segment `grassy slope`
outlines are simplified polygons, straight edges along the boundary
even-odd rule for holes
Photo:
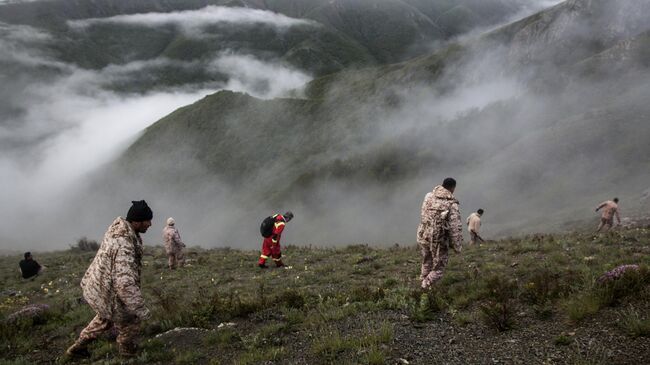
[[[418,291],[419,253],[414,247],[371,248],[362,246],[329,249],[288,246],[283,254],[290,269],[259,271],[255,266],[257,251],[188,248],[189,265],[172,273],[165,268],[166,259],[160,247],[146,247],[142,280],[145,299],[154,317],[143,325],[143,351],[136,363],[209,363],[213,364],[296,363],[393,363],[401,357],[413,363],[490,363],[494,361],[524,363],[538,362],[607,364],[642,363],[650,354],[650,313],[649,258],[650,230],[641,228],[615,232],[595,237],[588,234],[538,235],[504,240],[466,249],[462,255],[452,255],[445,278],[430,295]],[[2,326],[0,337],[4,350],[0,361],[10,364],[56,361],[92,315],[88,306],[80,303],[79,281],[94,254],[75,251],[36,254],[36,258],[50,270],[34,280],[19,280],[16,269],[19,256],[0,257],[3,291],[0,301],[0,313],[3,317],[27,303],[49,303],[53,308],[45,323]],[[629,262],[643,265],[641,274],[624,277],[612,286],[601,286],[594,281],[605,271]],[[93,360],[117,364],[115,344],[103,339],[93,346]],[[176,327],[201,327],[209,331],[154,337],[158,334]],[[236,323],[235,327],[217,328],[223,321]],[[8,290],[21,292],[16,296],[7,296]]]

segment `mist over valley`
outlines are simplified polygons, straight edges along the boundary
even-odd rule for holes
[[[447,2],[417,0],[347,1],[97,1],[50,1],[0,3],[0,166],[5,188],[0,192],[1,248],[45,250],[64,248],[82,236],[99,238],[115,215],[124,215],[131,200],[146,199],[154,211],[154,226],[144,240],[157,245],[164,219],[173,215],[188,243],[208,247],[258,247],[258,222],[271,212],[292,209],[297,216],[285,238],[287,243],[324,246],[363,243],[385,245],[414,243],[422,197],[447,176],[456,177],[462,215],[485,208],[485,234],[491,237],[567,229],[592,221],[594,204],[618,195],[624,214],[644,214],[649,206],[642,193],[650,188],[649,111],[650,22],[648,2],[640,0],[610,2],[602,0],[539,1],[505,0]]]

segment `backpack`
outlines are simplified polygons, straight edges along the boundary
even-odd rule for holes
[[[267,216],[262,222],[260,228],[260,232],[263,237],[266,238],[270,237],[273,234],[274,226],[276,219],[274,216]]]

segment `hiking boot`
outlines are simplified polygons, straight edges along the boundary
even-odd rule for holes
[[[137,356],[138,349],[137,345],[133,344],[118,344],[119,354],[122,358],[133,358]]]
[[[269,267],[264,264],[258,264],[258,268],[259,267],[262,269],[266,269]]]
[[[67,349],[65,353],[68,356],[72,358],[87,358],[91,356],[91,355],[86,346],[87,345],[81,345],[77,343],[75,343]]]

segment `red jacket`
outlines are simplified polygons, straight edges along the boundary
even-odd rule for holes
[[[283,231],[286,224],[285,218],[279,214],[274,215],[275,221],[272,235],[268,237],[264,238],[263,245],[268,246],[274,246],[280,244],[281,235]]]

